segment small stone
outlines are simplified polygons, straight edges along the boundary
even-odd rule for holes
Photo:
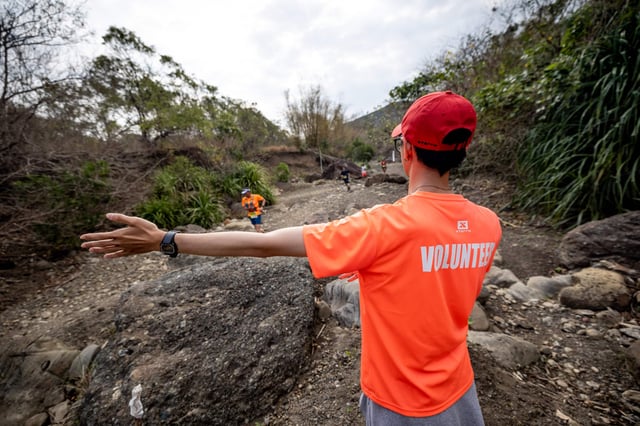
[[[586,336],[590,338],[600,338],[602,337],[602,333],[601,332],[597,330],[592,328],[589,328],[585,330],[585,332]]]
[[[587,381],[586,384],[591,388],[596,390],[600,389],[600,384],[592,381]]]
[[[636,404],[640,405],[640,391],[634,390],[627,390],[622,393],[622,397],[626,400],[635,404]]]

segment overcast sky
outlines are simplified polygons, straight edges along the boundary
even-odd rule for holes
[[[191,75],[217,87],[222,95],[252,103],[268,118],[282,125],[286,90],[299,99],[299,88],[321,85],[328,98],[345,106],[348,117],[360,116],[384,104],[391,89],[404,81],[410,80],[425,63],[445,50],[455,48],[464,35],[475,33],[491,19],[491,8],[498,0],[245,0],[238,1],[202,0],[86,0],[87,26],[95,32],[96,47],[110,25],[124,27],[136,33],[146,44],[154,46],[158,53],[171,56]],[[93,47],[91,54],[99,52]]]

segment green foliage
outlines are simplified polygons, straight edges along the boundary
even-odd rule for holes
[[[201,226],[205,228],[211,228],[216,224],[221,222],[224,218],[223,209],[219,201],[214,198],[211,193],[205,190],[201,190],[193,194],[191,194],[189,198],[189,203],[186,212],[189,223],[199,224]]]
[[[177,156],[173,164],[167,166],[158,172],[153,189],[154,194],[159,198],[166,197],[175,197],[182,193],[192,193],[207,188],[211,179],[210,175],[205,168],[194,166],[187,157],[181,156]]]
[[[39,246],[47,251],[48,255],[53,257],[79,247],[79,242],[77,235],[95,227],[103,215],[105,207],[110,200],[111,189],[106,180],[110,174],[108,163],[101,161],[85,163],[79,170],[58,172],[45,175],[29,175],[13,183],[13,187],[19,195],[18,203],[21,208],[39,212],[38,219],[31,223],[32,229],[41,240]]]
[[[104,44],[110,48],[109,54],[96,57],[91,64],[88,80],[88,84],[96,101],[96,106],[92,113],[97,117],[105,136],[111,135],[118,122],[123,122],[122,131],[138,130],[146,141],[154,141],[175,134],[191,135],[195,133],[206,137],[213,134],[219,113],[219,102],[215,96],[217,89],[213,86],[198,82],[187,74],[172,58],[165,55],[158,55],[153,47],[147,45],[133,32],[123,28],[110,27],[103,38]],[[146,63],[155,63],[151,67]]]
[[[290,172],[289,168],[287,164],[283,162],[281,162],[277,165],[276,170],[276,178],[278,182],[288,182],[290,179]]]
[[[194,166],[186,157],[178,156],[173,163],[159,171],[156,175],[151,198],[137,206],[136,213],[145,218],[155,223],[161,228],[170,229],[180,225],[195,224],[210,229],[224,218],[224,210],[214,189],[214,179],[205,168]]]
[[[276,200],[270,185],[270,176],[263,167],[256,163],[245,161],[241,161],[236,163],[230,171],[220,177],[215,179],[215,187],[218,188],[219,193],[224,194],[229,200],[238,200],[241,190],[246,187],[251,189],[252,192],[263,196],[268,203],[273,204]]]
[[[288,139],[286,133],[276,125],[265,118],[261,112],[252,106],[246,106],[243,102],[230,101],[229,106],[228,113],[235,129],[237,129],[237,134],[241,148],[245,152],[249,152],[260,148],[267,145],[283,145],[287,143]]]
[[[360,139],[355,139],[351,144],[348,150],[348,155],[354,162],[363,163],[368,163],[373,158],[375,154],[375,150],[373,146],[367,143],[362,142]]]
[[[389,94],[391,98],[396,101],[407,102],[412,102],[427,93],[434,91],[442,90],[450,87],[448,83],[451,77],[445,67],[440,67],[433,64],[427,64],[428,69],[421,71],[411,82],[404,82],[392,89]]]
[[[269,204],[273,204],[275,201],[275,197],[269,183],[270,179],[268,174],[264,168],[258,164],[246,161],[242,161],[237,164],[234,174],[236,181],[239,185],[239,189],[246,187],[251,189],[252,192],[263,196]],[[238,190],[235,194],[239,194]]]
[[[183,214],[183,206],[181,200],[177,199],[171,199],[165,197],[161,198],[153,198],[142,203],[135,208],[135,213],[141,217],[151,221],[161,228],[167,229],[171,229],[181,224],[185,223],[186,218]]]
[[[223,220],[227,213],[223,200],[227,199],[231,202],[238,199],[241,189],[248,186],[256,193],[260,193],[270,204],[276,201],[269,184],[269,177],[265,170],[257,164],[248,162],[240,162],[228,173],[224,175],[213,175],[203,168],[194,165],[185,157],[177,156],[174,162],[160,170],[155,177],[151,198],[136,207],[135,213],[155,223],[162,228],[171,229],[181,225],[195,224],[207,229],[212,228]]]
[[[549,67],[543,95],[550,103],[541,108],[539,120],[531,130],[518,158],[523,174],[518,201],[519,205],[543,213],[559,225],[575,225],[625,211],[640,208],[640,146],[637,142],[640,131],[640,52],[640,6],[633,9],[611,9],[606,33],[595,42],[576,49],[576,55],[562,57],[561,61]],[[594,13],[588,8],[581,13]],[[579,25],[584,19],[575,19]],[[571,33],[581,33],[570,28]]]

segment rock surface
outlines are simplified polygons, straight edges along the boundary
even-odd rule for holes
[[[89,424],[129,424],[129,412],[123,401],[138,383],[144,388],[145,421],[151,424],[238,424],[249,420],[257,413],[267,412],[278,399],[293,388],[299,374],[308,362],[314,311],[312,279],[306,262],[298,259],[222,259],[210,262],[203,258],[201,263],[173,271],[155,280],[136,284],[122,294],[115,318],[116,331],[95,361],[95,369],[80,409],[80,417]]]
[[[616,261],[623,259],[631,268],[640,269],[640,211],[633,211],[627,213],[614,216],[598,221],[590,222],[577,227],[566,234],[562,239],[559,249],[561,263],[571,269],[588,266],[595,261],[602,259],[610,259]]]

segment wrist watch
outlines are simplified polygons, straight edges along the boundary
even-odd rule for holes
[[[160,245],[160,251],[164,254],[168,255],[171,257],[176,257],[178,254],[178,247],[174,240],[177,233],[176,231],[168,231],[164,236]]]

